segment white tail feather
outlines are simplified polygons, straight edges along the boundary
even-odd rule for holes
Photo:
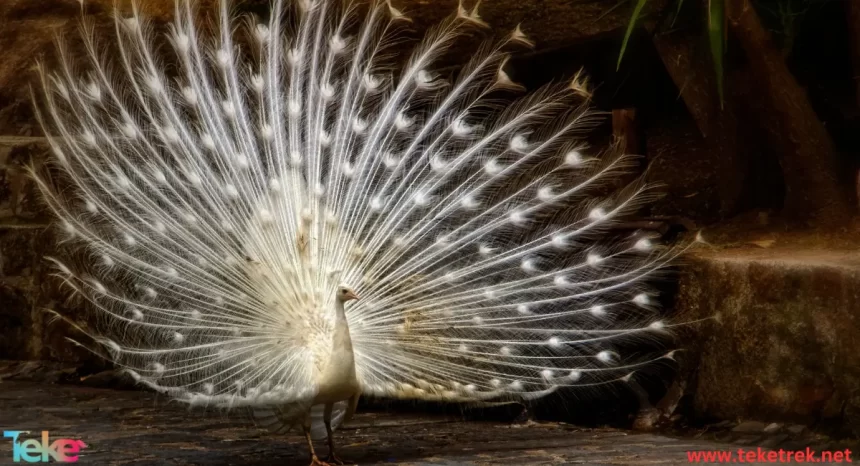
[[[154,34],[137,12],[116,20],[116,53],[105,59],[87,29],[88,61],[76,69],[62,48],[58,73],[42,72],[45,99],[40,115],[60,170],[76,188],[71,198],[40,178],[39,185],[68,235],[87,247],[93,258],[84,274],[60,264],[63,279],[111,321],[110,340],[103,340],[112,358],[142,382],[195,405],[256,407],[261,422],[285,416],[282,411],[305,406],[314,394],[313,372],[332,345],[334,287],[347,282],[363,297],[346,312],[363,393],[393,397],[457,401],[536,398],[566,386],[589,386],[622,379],[649,360],[629,361],[617,354],[619,343],[666,331],[652,308],[647,284],[679,251],[652,244],[644,235],[608,236],[611,227],[654,197],[651,187],[638,182],[615,192],[609,187],[632,168],[631,157],[593,153],[582,139],[600,118],[587,107],[588,92],[579,74],[574,85],[549,86],[516,100],[507,92],[518,88],[504,71],[506,46],[531,43],[519,28],[500,44],[482,47],[452,81],[432,71],[436,62],[464,30],[484,24],[476,11],[463,8],[428,34],[399,71],[391,63],[402,13],[387,1],[374,1],[358,23],[352,7],[341,9],[333,1],[309,0],[293,5],[275,0],[270,20],[260,24],[239,21],[222,2],[215,40],[203,36],[187,3],[179,2],[169,36],[176,67],[164,67]]]

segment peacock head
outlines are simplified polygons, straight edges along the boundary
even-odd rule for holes
[[[344,285],[339,285],[337,292],[337,299],[344,303],[351,300],[358,300],[359,298],[357,294],[355,293],[353,289],[348,286]]]

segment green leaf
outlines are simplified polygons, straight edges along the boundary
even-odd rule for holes
[[[605,11],[600,15],[592,21],[592,23],[596,23],[598,22],[605,17],[624,4],[628,2],[628,0],[620,0],[620,1],[610,8]]]
[[[684,1],[685,0],[677,0],[677,5],[676,12],[670,27],[674,27],[675,23],[680,15],[681,9],[683,5]]]
[[[713,64],[716,75],[717,89],[720,100],[721,109],[724,105],[724,68],[723,63],[726,44],[725,40],[726,36],[725,7],[724,0],[709,0],[708,5],[708,34]]]
[[[637,0],[637,3],[635,7],[624,37],[617,63],[616,71],[620,70],[620,65],[630,38],[636,23],[642,11],[648,0]]]

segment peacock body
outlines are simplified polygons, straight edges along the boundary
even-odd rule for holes
[[[521,89],[504,71],[509,48],[530,44],[519,28],[498,43],[481,46],[452,79],[432,70],[461,34],[484,24],[476,11],[464,8],[429,32],[403,64],[397,61],[406,16],[387,1],[374,0],[361,8],[325,0],[273,1],[269,19],[238,18],[224,1],[209,34],[195,23],[195,10],[180,0],[166,37],[171,47],[157,47],[159,36],[137,10],[115,18],[116,40],[107,54],[87,27],[83,35],[88,60],[76,64],[62,46],[57,71],[41,70],[44,99],[39,111],[61,182],[39,175],[38,184],[67,237],[84,248],[83,262],[53,260],[66,284],[98,310],[107,324],[97,332],[79,326],[104,346],[108,356],[140,383],[193,405],[251,409],[262,424],[279,431],[297,424],[313,437],[328,434],[353,413],[359,395],[459,402],[483,402],[534,399],[568,386],[594,386],[621,379],[654,359],[630,360],[619,354],[619,344],[665,331],[647,284],[678,252],[655,244],[646,234],[608,235],[612,227],[655,196],[651,186],[638,182],[617,190],[614,186],[633,166],[633,158],[613,152],[594,154],[583,139],[601,118],[590,110],[586,82],[580,77],[514,99]]]

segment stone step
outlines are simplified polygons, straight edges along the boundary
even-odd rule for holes
[[[719,313],[719,321],[703,325],[694,331],[689,342],[698,367],[693,391],[695,415],[703,418],[781,420],[808,424],[823,421],[836,422],[860,436],[860,251],[848,250],[738,248],[740,249],[699,252],[688,258],[680,281],[677,308],[681,319],[707,318]]]

